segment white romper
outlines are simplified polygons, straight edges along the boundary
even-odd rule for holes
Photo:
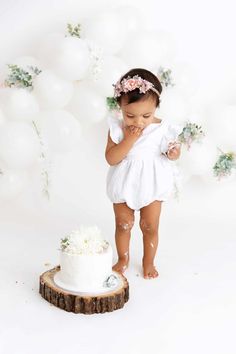
[[[142,134],[134,144],[124,159],[115,165],[109,166],[106,182],[106,190],[108,197],[112,203],[121,203],[125,202],[131,209],[139,211],[143,207],[149,204],[155,200],[166,201],[172,195],[174,187],[174,179],[173,164],[176,161],[171,161],[164,154],[168,149],[168,143],[175,141],[182,130],[180,126],[170,124],[167,120],[163,120],[159,123],[152,123],[143,130]],[[108,118],[108,124],[112,141],[117,144],[123,140],[124,134],[122,129],[123,123],[122,119],[109,115]]]

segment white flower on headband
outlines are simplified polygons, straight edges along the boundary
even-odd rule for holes
[[[120,96],[122,92],[126,93],[129,91],[136,90],[134,89],[139,88],[139,93],[144,93],[150,89],[157,93],[159,97],[160,93],[154,87],[153,83],[141,78],[140,76],[136,75],[131,78],[129,75],[126,79],[125,77],[120,83],[120,79],[116,84],[113,84],[114,88],[114,96],[115,98]]]

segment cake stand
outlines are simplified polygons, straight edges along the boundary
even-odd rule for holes
[[[127,279],[120,273],[113,271],[113,273],[117,278],[117,284],[114,286],[101,293],[89,293],[72,291],[59,286],[54,280],[55,275],[60,271],[60,264],[52,269],[47,271],[40,275],[40,283],[39,292],[44,299],[55,306],[68,312],[88,314],[111,312],[118,309],[121,309],[129,299],[129,285]]]

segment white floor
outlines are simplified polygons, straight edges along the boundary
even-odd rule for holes
[[[118,353],[129,354],[139,354],[148,352],[162,354],[235,354],[236,285],[235,281],[236,265],[235,251],[236,247],[236,223],[234,216],[235,186],[222,184],[218,189],[207,192],[202,188],[192,190],[191,197],[187,188],[180,202],[173,201],[163,206],[156,265],[160,274],[158,278],[153,280],[143,280],[140,266],[142,254],[142,240],[138,225],[138,212],[130,246],[131,258],[131,265],[125,274],[130,284],[130,299],[122,309],[110,313],[90,315],[68,313],[51,305],[40,296],[38,289],[40,274],[58,264],[58,245],[64,229],[73,224],[73,219],[43,214],[37,218],[18,208],[12,219],[12,205],[2,208],[0,274],[1,279],[0,324],[0,354],[52,354],[77,353],[114,354]],[[114,251],[114,262],[116,257],[113,233],[112,212],[104,217],[108,223],[104,226]]]

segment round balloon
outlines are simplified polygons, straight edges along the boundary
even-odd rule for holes
[[[6,119],[4,114],[0,106],[0,127],[6,120]]]
[[[26,185],[27,181],[27,176],[25,172],[21,171],[22,172],[6,169],[5,169],[0,172],[0,198],[5,199],[3,200],[10,199],[11,199],[17,196],[23,189]]]
[[[207,176],[212,175],[213,171],[213,166],[216,160],[217,152],[216,147],[213,142],[209,139],[205,137],[201,143],[192,143],[191,147],[188,151],[184,145],[182,149],[182,154],[180,160],[180,164],[184,170],[186,170],[188,174],[192,175]]]
[[[58,51],[58,48],[65,37],[62,33],[51,33],[46,36],[40,41],[39,41],[36,49],[37,55],[37,56],[40,60],[44,69],[47,68],[52,67],[56,52]]]
[[[112,56],[107,56],[109,55],[105,56],[101,59],[100,69],[100,73],[97,76],[95,80],[93,80],[94,83],[99,92],[106,97],[109,96],[113,96],[114,92],[114,87],[111,85],[116,82],[128,69],[127,65],[120,59],[118,57]]]
[[[31,121],[33,116],[37,114],[39,111],[39,106],[37,101],[33,94],[27,90],[23,88],[12,88],[6,91],[6,93],[4,103],[2,107],[7,117],[11,119],[18,120],[24,120]]]
[[[88,73],[89,68],[90,64],[90,54],[89,50],[88,45],[83,39],[72,37],[65,37],[59,42],[55,49],[55,51],[51,59],[52,65],[53,70],[60,76],[67,80],[80,80],[84,78]]]
[[[69,112],[61,109],[61,110],[50,110],[42,112],[40,124],[39,123],[41,133],[43,138],[46,142],[47,146],[56,152],[61,153],[67,152],[73,149],[79,142],[80,137],[81,133],[81,125],[73,115]]]
[[[33,126],[26,122],[10,121],[12,122],[7,122],[1,127],[0,134],[0,156],[9,168],[25,168],[35,162],[39,157],[40,152],[40,148],[38,138]]]
[[[138,30],[140,30],[140,26],[141,28],[143,24],[142,21],[142,15],[139,9],[132,6],[124,6],[126,5],[116,8],[116,13],[119,17],[119,22],[122,24],[122,28],[125,28],[126,35],[130,34]]]
[[[184,96],[191,96],[195,94],[199,85],[199,82],[198,77],[196,73],[196,68],[192,67],[188,62],[175,62],[172,69],[172,73],[174,80],[174,82],[180,92],[182,92]]]
[[[73,83],[69,81],[65,80],[58,76],[50,70],[45,70],[41,73],[35,78],[34,83],[34,93],[40,104],[43,108],[62,108],[67,105],[72,96],[74,87]]]
[[[121,22],[120,23],[120,18],[115,12],[107,10],[105,12],[104,10],[100,13],[96,14],[96,16],[92,16],[86,19],[82,23],[81,34],[81,38],[86,38],[96,43],[101,46],[106,54],[114,54],[118,52],[122,49],[125,39],[126,33],[125,28]]]
[[[99,93],[94,87],[86,82],[79,82],[76,86],[72,99],[68,107],[68,109],[72,111],[75,116],[82,122],[98,122],[104,119],[104,118],[107,113],[106,98]]]
[[[207,121],[208,128],[210,132],[214,138],[216,145],[221,149],[226,152],[231,150],[236,152],[236,105],[229,105],[225,106],[221,105],[216,107],[212,107],[209,113]]]
[[[146,67],[149,71],[165,62],[166,62],[167,58],[173,58],[175,53],[175,48],[173,39],[170,33],[163,31],[141,31],[136,32],[128,38],[119,54],[120,56],[131,68],[136,67]]]
[[[188,114],[188,103],[184,98],[177,88],[173,87],[171,87],[163,90],[160,97],[161,102],[160,103],[160,107],[158,108],[160,117],[161,116],[163,116],[177,123],[183,123],[189,117]]]

